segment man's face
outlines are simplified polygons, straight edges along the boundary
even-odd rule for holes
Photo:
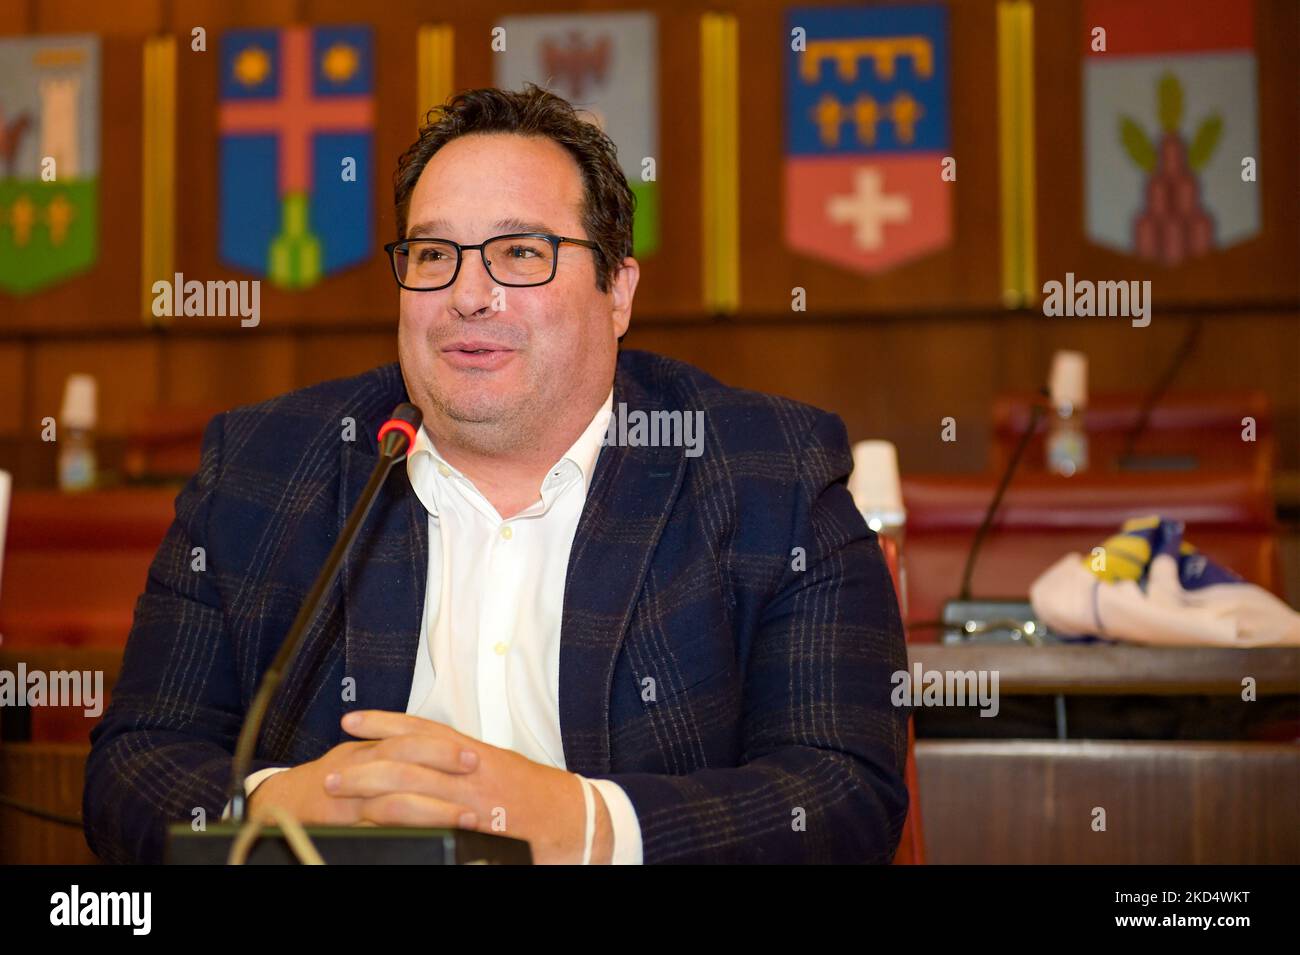
[[[604,294],[596,286],[595,252],[587,248],[562,242],[554,281],[534,287],[498,286],[487,272],[479,250],[465,252],[455,284],[438,291],[400,291],[399,357],[409,395],[425,414],[436,440],[452,440],[485,454],[545,445],[552,428],[564,433],[586,424],[608,392],[613,377],[618,338],[627,330],[637,268],[632,258]],[[406,238],[441,238],[472,245],[508,232],[541,232],[589,240],[581,222],[583,191],[580,169],[566,149],[549,139],[508,134],[474,134],[453,139],[430,158],[411,195]]]

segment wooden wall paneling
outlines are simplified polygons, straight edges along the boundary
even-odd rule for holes
[[[1160,317],[1137,336],[1125,333],[1132,326],[1107,319],[1055,319],[1016,310],[970,317],[822,322],[721,323],[702,328],[633,323],[624,346],[661,352],[700,366],[727,384],[783,394],[833,411],[844,417],[851,440],[879,437],[896,442],[904,471],[958,472],[985,468],[993,397],[1004,391],[1035,390],[1045,383],[1053,351],[1064,348],[1082,350],[1090,358],[1090,386],[1094,392],[1139,390],[1153,382],[1170,360],[1195,315],[1181,313]],[[1300,313],[1281,312],[1207,316],[1201,340],[1173,384],[1179,390],[1265,389],[1274,405],[1280,467],[1293,470],[1300,466],[1300,390],[1294,370],[1300,366]],[[958,418],[957,442],[940,442],[939,419],[947,414]]]
[[[25,386],[25,350],[20,344],[0,342],[0,435],[7,437],[15,437],[24,430]],[[4,464],[0,461],[0,468],[4,468]]]
[[[784,184],[786,100],[784,72],[790,41],[786,28],[786,10],[794,4],[776,0],[735,5],[741,17],[741,65],[744,91],[741,104],[742,310],[748,317],[790,317],[793,287],[807,289],[807,316],[927,309],[998,307],[1001,303],[999,234],[998,123],[996,100],[996,29],[994,0],[970,0],[949,4],[950,88],[950,146],[957,163],[957,181],[953,183],[951,244],[946,248],[879,273],[865,275],[790,250],[784,239]],[[809,3],[819,7],[836,3]],[[844,6],[861,5],[845,0]]]
[[[397,343],[396,320],[390,330],[361,333],[350,332],[337,334],[326,331],[302,336],[297,345],[295,357],[295,376],[292,388],[305,387],[323,381],[360,374],[371,369],[397,360]]]
[[[119,436],[124,434],[131,419],[141,408],[151,406],[158,401],[161,345],[156,338],[80,342],[60,339],[49,340],[33,345],[26,417],[23,423],[23,433],[38,441],[40,435],[42,418],[48,416],[59,417],[66,377],[72,373],[88,373],[94,375],[98,383],[98,436]]]
[[[973,470],[983,466],[989,439],[989,410],[999,385],[989,359],[994,353],[997,322],[977,323],[962,318],[937,320],[921,323],[904,320],[883,323],[881,347],[870,359],[872,372],[881,376],[888,392],[889,416],[878,422],[878,433],[863,437],[884,437],[898,445],[900,468],[906,471],[931,470],[950,471]],[[947,418],[954,425],[953,440],[944,440]]]
[[[1085,234],[1084,105],[1083,53],[1092,25],[1086,24],[1083,0],[1035,4],[1035,78],[1037,90],[1036,129],[1038,184],[1039,289],[1048,280],[1064,281],[1067,272],[1090,280],[1152,280],[1153,322],[1163,310],[1186,304],[1300,303],[1300,199],[1291,174],[1300,145],[1300,125],[1296,121],[1300,92],[1293,75],[1300,52],[1300,7],[1289,0],[1254,0],[1259,133],[1258,180],[1254,187],[1260,190],[1261,230],[1257,237],[1172,267],[1146,261],[1090,243]],[[1184,133],[1200,122],[1200,116],[1184,116]],[[1133,96],[1156,96],[1153,90],[1133,90]]]
[[[1003,319],[998,329],[998,345],[989,355],[1003,367],[1002,381],[1024,381],[1034,390],[1047,384],[1053,354],[1059,350],[1078,350],[1088,356],[1088,392],[1118,391],[1139,392],[1152,385],[1175,354],[1193,317],[1161,315],[1147,328],[1136,329],[1124,318],[1061,318],[1021,312]],[[1192,377],[1185,366],[1176,387],[1186,387]]]
[[[15,0],[12,2],[0,5],[0,36],[8,36],[30,32],[34,24],[34,0]]]
[[[103,35],[136,37],[158,29],[161,23],[164,0],[133,0],[129,3],[104,3],[97,0],[30,0],[34,32],[51,33],[91,32]]]
[[[638,316],[673,322],[701,320],[702,285],[699,262],[702,250],[700,220],[701,187],[700,178],[699,16],[704,6],[688,0],[670,0],[649,4],[641,0],[613,0],[557,5],[549,0],[512,0],[487,7],[465,7],[445,19],[455,26],[456,85],[460,90],[494,84],[494,67],[490,45],[492,27],[505,16],[571,12],[602,13],[651,10],[657,14],[659,83],[659,155],[655,166],[660,188],[660,245],[655,253],[640,260],[641,273],[634,305],[634,323]]]
[[[192,337],[164,337],[160,345],[160,378],[158,402],[162,405],[231,407],[261,401],[294,388],[294,373],[296,346],[294,337],[288,334],[232,335]]]
[[[808,322],[768,322],[739,325],[721,323],[704,328],[633,325],[624,346],[662,353],[699,366],[727,384],[787,396],[836,413],[844,419],[850,442],[878,437],[895,442],[903,471],[973,471],[985,467],[992,397],[1000,383],[990,363],[998,333],[997,321],[952,320],[916,322],[893,320],[833,323],[810,318]],[[957,442],[941,441],[941,418],[951,415],[957,419]]]

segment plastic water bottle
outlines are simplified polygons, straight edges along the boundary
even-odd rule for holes
[[[1059,351],[1054,355],[1049,383],[1051,406],[1046,443],[1046,463],[1049,471],[1066,477],[1088,470],[1088,439],[1084,427],[1083,416],[1087,401],[1087,356],[1077,351]]]
[[[94,445],[94,430],[97,422],[96,381],[93,376],[82,374],[69,375],[66,384],[57,437],[59,445],[58,462],[59,487],[66,492],[84,491],[94,487],[97,479],[97,463]]]

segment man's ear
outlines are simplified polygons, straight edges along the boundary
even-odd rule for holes
[[[630,324],[633,299],[639,279],[639,265],[635,259],[629,256],[624,259],[621,265],[611,278],[611,290],[613,297],[611,317],[615,337],[621,339],[627,331]]]

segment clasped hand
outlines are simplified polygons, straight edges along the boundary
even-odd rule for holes
[[[587,822],[582,786],[575,774],[534,762],[519,754],[465,736],[444,724],[403,713],[362,709],[343,716],[342,727],[360,741],[340,743],[318,759],[266,778],[249,800],[249,812],[259,814],[271,805],[280,805],[305,824],[449,827],[506,835],[529,841],[535,863],[581,863]],[[612,854],[612,825],[599,791],[594,792],[596,825],[592,862],[608,862]]]

